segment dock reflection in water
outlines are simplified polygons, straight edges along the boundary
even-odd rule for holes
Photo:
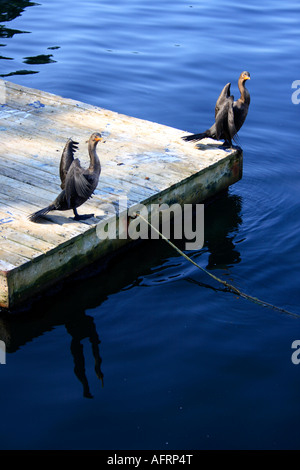
[[[87,398],[93,398],[86,373],[85,366],[85,351],[82,343],[85,338],[89,340],[94,360],[94,370],[102,386],[104,386],[104,374],[101,368],[102,362],[100,351],[100,341],[93,316],[86,313],[88,309],[99,308],[101,313],[101,304],[111,295],[131,286],[138,286],[140,280],[148,276],[153,281],[153,271],[161,277],[162,272],[166,281],[174,281],[172,274],[169,280],[167,270],[160,271],[164,260],[177,255],[175,251],[165,242],[161,240],[145,240],[134,244],[134,250],[124,251],[117,259],[113,259],[105,266],[104,272],[101,266],[94,265],[92,270],[86,270],[73,279],[72,283],[66,283],[62,292],[50,293],[38,301],[30,310],[16,314],[0,314],[0,340],[5,341],[7,354],[12,354],[37,337],[41,336],[47,331],[53,330],[60,325],[64,325],[71,338],[70,350],[74,360],[74,373],[83,386],[83,396]],[[241,211],[242,202],[240,197],[224,193],[207,207],[205,211],[205,242],[203,250],[210,252],[207,268],[215,267],[219,263],[222,268],[240,262],[240,255],[233,240],[242,222]],[[186,282],[193,282],[204,288],[219,290],[216,286],[210,285],[209,279],[199,282],[187,275]],[[185,241],[175,240],[176,245],[184,249]],[[49,295],[51,302],[46,302]],[[225,252],[220,248],[226,246]],[[181,269],[185,270],[185,263]],[[86,277],[88,271],[90,277]]]

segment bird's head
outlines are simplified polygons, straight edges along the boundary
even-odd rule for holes
[[[97,144],[99,142],[104,142],[102,137],[100,133],[99,132],[95,132],[95,134],[94,132],[86,142],[87,143],[91,145],[92,144]]]
[[[103,141],[103,139],[100,133],[97,132],[93,133],[90,137],[90,141],[95,142],[99,142]]]
[[[242,81],[250,80],[250,73],[247,71],[243,71],[241,74],[240,79],[241,77]]]

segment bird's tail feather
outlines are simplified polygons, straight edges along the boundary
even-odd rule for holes
[[[207,131],[204,131],[206,132],[196,134],[188,135],[182,137],[183,140],[186,141],[198,141],[204,138],[209,136]]]
[[[37,222],[38,219],[44,216],[49,212],[55,209],[55,206],[52,204],[50,204],[50,205],[42,209],[31,214],[28,218],[29,220],[33,222]]]

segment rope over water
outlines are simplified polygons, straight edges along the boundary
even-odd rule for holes
[[[160,235],[162,239],[166,241],[169,245],[188,261],[215,280],[225,286],[227,290],[232,292],[243,298],[260,305],[289,315],[295,317],[300,318],[300,315],[288,311],[282,308],[276,306],[252,296],[245,293],[240,290],[234,286],[223,280],[219,278],[202,267],[194,261],[182,251],[174,244],[167,238],[155,227],[145,218],[139,213],[134,213],[131,218],[139,217],[151,227],[156,233]]]

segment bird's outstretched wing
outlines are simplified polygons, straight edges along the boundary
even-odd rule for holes
[[[227,83],[224,87],[219,96],[216,103],[215,108],[215,117],[216,119],[217,115],[222,107],[224,106],[224,104],[226,101],[230,96],[230,91],[231,83]]]
[[[70,206],[71,200],[78,198],[82,198],[86,200],[91,196],[93,191],[93,187],[84,175],[84,171],[80,165],[79,159],[75,159],[72,163],[66,176],[65,181],[65,193],[68,206]]]
[[[72,139],[68,139],[64,148],[61,159],[60,164],[60,170],[59,168],[61,183],[61,188],[63,189],[65,188],[65,184],[66,176],[68,172],[70,167],[74,160],[74,155],[78,147],[78,142],[73,141]]]
[[[229,99],[228,112],[228,128],[231,140],[232,139],[237,135],[237,130],[235,125],[234,116],[233,98],[232,95]]]
[[[229,96],[223,103],[222,107],[219,110],[215,120],[216,130],[216,135],[217,139],[225,138],[226,139],[232,139],[236,133],[236,129],[234,121],[233,98],[232,96]]]

